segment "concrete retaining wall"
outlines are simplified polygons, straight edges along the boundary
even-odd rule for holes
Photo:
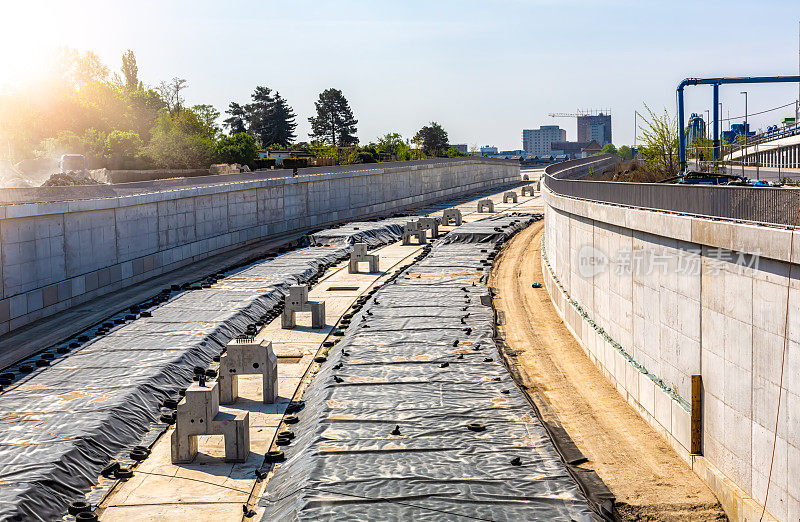
[[[276,179],[255,174],[209,177],[196,184],[189,180],[144,184],[125,184],[108,187],[29,189],[5,196],[35,202],[0,205],[0,278],[3,284],[0,299],[0,334],[93,298],[218,253],[272,236],[374,215],[385,214],[447,198],[451,198],[520,180],[519,163],[475,158],[453,160],[395,163],[356,167],[309,170],[312,174]],[[127,190],[136,194],[123,197]]]
[[[557,196],[543,187],[545,201],[544,280],[556,307],[589,356],[641,415],[656,428],[710,485],[733,520],[758,520],[764,499],[775,430],[787,294],[790,231],[608,205]],[[767,511],[783,522],[800,520],[800,300],[800,268],[794,263],[789,300],[789,342],[786,351],[780,419]],[[690,454],[691,375],[702,375],[702,456]],[[793,261],[800,258],[800,236],[794,244]]]

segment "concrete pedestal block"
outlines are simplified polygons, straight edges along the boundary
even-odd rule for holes
[[[219,411],[219,383],[213,382],[204,386],[194,383],[187,389],[185,397],[178,403],[175,428],[171,437],[171,459],[173,464],[190,462],[196,457],[198,450],[197,436],[202,435],[223,435],[225,440],[225,461],[234,462],[243,462],[247,460],[250,451],[249,428],[249,411]]]
[[[418,221],[408,221],[404,227],[403,232],[402,245],[411,245],[411,237],[416,237],[419,244],[427,244],[427,239],[425,231],[420,225]]]
[[[308,300],[308,285],[298,285],[290,286],[289,291],[289,295],[286,299],[284,310],[281,317],[281,327],[285,329],[295,328],[296,324],[296,313],[301,312],[311,312],[312,328],[321,328],[325,326],[325,302],[313,302]]]
[[[452,220],[455,226],[460,226],[463,221],[462,214],[460,210],[461,209],[453,208],[443,210],[442,225],[448,226]]]
[[[508,191],[504,193],[503,198],[503,203],[508,203],[509,199],[510,200],[514,203],[518,203],[518,197],[515,191]]]
[[[438,229],[439,223],[436,218],[428,217],[422,217],[418,220],[421,230],[431,230],[431,238],[434,239],[438,237]]]
[[[522,187],[521,192],[522,196],[534,196],[534,189],[531,185],[527,185]]]
[[[242,337],[231,340],[228,344],[226,352],[220,356],[219,378],[217,382],[219,386],[219,400],[221,404],[234,404],[238,398],[238,375],[262,375],[263,403],[274,403],[278,395],[278,383],[277,358],[269,341],[258,342],[248,337]]]
[[[353,246],[353,251],[351,254],[348,266],[348,273],[358,273],[358,263],[363,262],[367,262],[369,266],[369,273],[375,273],[379,271],[379,255],[375,254],[367,254],[367,243],[355,243]]]
[[[494,208],[494,204],[492,200],[487,198],[488,199],[483,199],[478,201],[477,208],[478,213],[486,212],[491,213],[495,212]]]

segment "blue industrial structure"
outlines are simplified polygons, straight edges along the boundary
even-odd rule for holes
[[[720,78],[685,78],[677,87],[678,99],[678,123],[679,145],[679,159],[681,172],[686,171],[686,145],[684,107],[684,87],[694,85],[713,85],[713,159],[718,161],[719,155],[719,85],[726,84],[769,83],[800,83],[800,76],[770,76],[766,77],[742,77]]]
[[[687,146],[691,147],[695,141],[704,139],[706,135],[706,124],[702,117],[695,113],[692,113],[690,117],[687,132]]]
[[[748,138],[752,137],[756,135],[756,131],[750,131],[749,124],[745,123],[745,124],[740,123],[738,124],[732,124],[730,131],[723,131],[721,134],[721,139],[723,143],[732,143],[736,141],[739,136],[745,136]]]

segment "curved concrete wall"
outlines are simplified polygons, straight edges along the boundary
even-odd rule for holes
[[[609,205],[559,196],[542,187],[545,203],[544,279],[554,303],[587,354],[645,419],[653,425],[712,487],[731,518],[740,520],[758,520],[765,495],[775,429],[787,295],[790,231]],[[789,300],[789,343],[786,351],[781,410],[774,464],[767,508],[780,521],[800,520],[800,294],[800,268],[794,265]],[[702,455],[691,455],[691,375],[702,375]],[[796,238],[792,260],[800,259],[800,237]]]
[[[452,160],[395,163],[355,167],[332,167],[327,174],[323,168],[309,169],[312,174],[275,179],[273,173],[221,176],[190,180],[124,184],[111,186],[28,189],[3,196],[7,203],[0,207],[0,271],[2,282],[0,301],[0,334],[98,296],[218,253],[270,237],[369,216],[385,214],[510,183],[520,181],[519,163],[475,158]],[[34,203],[8,203],[11,197]]]

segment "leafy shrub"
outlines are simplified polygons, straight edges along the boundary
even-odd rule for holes
[[[299,168],[303,168],[307,167],[308,162],[306,158],[285,158],[282,163],[283,167],[289,169]]]
[[[217,159],[223,163],[228,163],[249,164],[255,160],[257,155],[257,149],[254,138],[250,135],[246,133],[239,133],[229,136],[223,136],[215,142],[214,153]]]
[[[252,160],[247,164],[254,170],[261,169],[270,169],[276,165],[276,159],[272,158],[256,158]]]

